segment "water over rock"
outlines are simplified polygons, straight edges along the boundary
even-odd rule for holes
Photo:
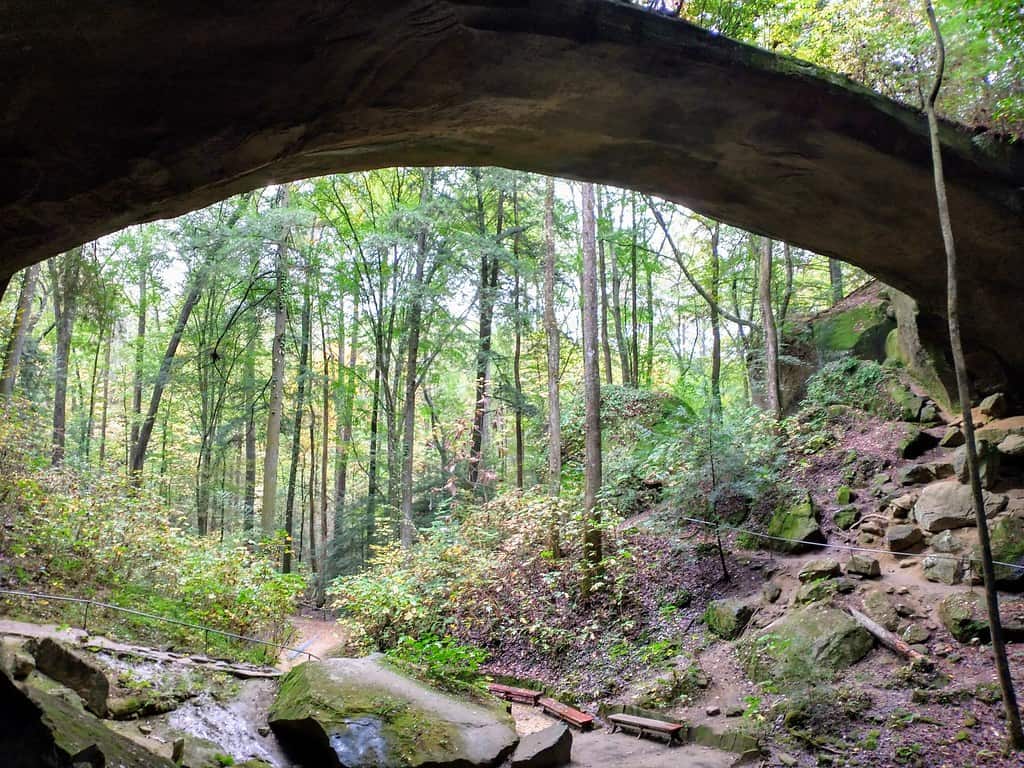
[[[500,709],[464,702],[408,678],[387,667],[380,656],[359,659],[336,659],[300,664],[285,676],[268,718],[271,729],[293,757],[311,765],[347,768],[392,767],[471,768],[500,765],[511,753],[518,741],[511,718]]]

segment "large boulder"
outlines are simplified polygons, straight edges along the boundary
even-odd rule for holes
[[[80,707],[28,685],[16,685],[0,671],[0,754],[4,768],[79,768],[83,766],[107,766],[111,768],[174,768],[172,763],[106,727],[100,720]]]
[[[819,515],[809,494],[805,494],[801,499],[788,506],[777,509],[769,523],[767,534],[776,538],[770,541],[770,546],[777,551],[788,553],[798,553],[813,548],[813,543],[821,543],[825,540],[819,524]]]
[[[994,488],[998,482],[1001,464],[1001,453],[993,443],[980,439],[977,443],[977,450],[979,465],[979,475],[983,488],[988,489]],[[954,452],[953,469],[960,483],[967,484],[970,480],[966,446],[962,446]]]
[[[106,717],[108,713],[108,700],[110,689],[110,684],[105,672],[100,666],[81,653],[75,651],[63,644],[45,637],[36,646],[34,655],[37,669],[42,673],[76,692],[81,698],[86,708],[98,717]]]
[[[384,665],[379,655],[360,659],[336,659],[300,664],[284,677],[268,716],[269,725],[287,751],[304,764],[341,768],[360,768],[368,764],[411,768],[419,766],[470,768],[499,765],[511,754],[518,741],[513,722],[505,711],[463,702],[402,675]]]
[[[1024,519],[1010,516],[998,518],[990,524],[989,528],[995,576],[995,583],[997,588],[1010,591],[1024,591]],[[972,572],[975,578],[981,579],[981,554],[979,545],[974,546],[972,564]]]
[[[821,558],[806,562],[799,572],[798,577],[801,582],[809,582],[840,575],[841,571],[839,563],[835,560],[831,558]]]
[[[881,570],[879,562],[876,558],[867,555],[855,553],[851,555],[845,567],[845,572],[847,576],[854,576],[862,578],[877,578],[881,576]]]
[[[732,598],[733,599],[714,600],[709,603],[704,615],[705,622],[709,630],[716,635],[724,639],[734,639],[742,633],[754,612],[754,602],[748,599]]]
[[[941,622],[957,641],[964,643],[976,638],[986,642],[990,638],[985,599],[981,593],[972,591],[952,593],[941,600],[938,606],[938,615]]]
[[[885,533],[886,543],[890,550],[894,552],[906,552],[915,549],[923,542],[924,538],[922,531],[915,525],[894,525],[887,528]]]
[[[866,615],[880,625],[890,631],[895,631],[899,624],[900,618],[892,602],[885,593],[876,589],[867,592],[863,597],[863,610]]]
[[[914,507],[915,518],[922,529],[928,532],[936,533],[949,529],[974,526],[976,522],[971,488],[954,480],[949,480],[931,484],[923,489]],[[1005,508],[1007,501],[1007,496],[984,491],[985,514],[989,518],[993,517]]]
[[[538,732],[524,736],[516,748],[511,761],[512,768],[559,768],[570,763],[573,736],[566,724],[558,723]]]
[[[962,572],[959,558],[948,554],[934,554],[924,558],[922,562],[922,573],[927,580],[952,585],[960,583]]]
[[[764,629],[761,633],[741,647],[740,656],[748,676],[755,681],[804,682],[820,675],[834,673],[853,665],[867,654],[873,646],[873,637],[842,610],[820,603],[813,603],[802,609],[790,612]]]

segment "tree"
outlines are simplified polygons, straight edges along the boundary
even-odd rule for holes
[[[782,414],[778,369],[779,361],[778,346],[779,342],[772,296],[772,259],[773,245],[772,240],[764,236],[761,240],[761,254],[759,266],[759,296],[764,340],[765,360],[765,388],[768,407],[776,421],[781,420]]]
[[[585,415],[584,419],[585,441],[585,458],[583,512],[584,516],[583,553],[585,571],[581,589],[585,597],[589,594],[602,556],[601,517],[597,499],[602,480],[602,455],[601,440],[598,300],[595,207],[593,185],[585,183],[582,187],[582,237],[583,267],[582,271],[584,387]]]
[[[1024,733],[1003,637],[992,552],[979,469],[979,464],[971,404],[970,386],[959,325],[959,292],[957,256],[945,184],[938,124],[934,105],[942,85],[945,60],[943,37],[930,0],[924,0],[925,13],[934,36],[937,50],[934,82],[925,102],[932,154],[938,214],[945,251],[947,270],[947,320],[960,404],[972,495],[980,547],[991,642],[1001,689],[1010,745],[1017,750],[1024,750]]]
[[[63,462],[65,453],[68,374],[72,335],[76,313],[84,259],[83,249],[79,247],[48,262],[52,287],[54,314],[57,337],[54,359],[54,391],[52,429],[52,463],[55,467]]]
[[[40,264],[35,264],[24,271],[16,309],[4,354],[2,374],[0,378],[0,395],[9,397],[13,394],[19,366],[24,352],[27,329],[40,268]]]

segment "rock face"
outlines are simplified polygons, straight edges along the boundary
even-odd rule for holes
[[[844,612],[820,603],[814,603],[802,609],[788,613],[781,619],[769,626],[741,650],[740,656],[748,675],[755,681],[773,680],[778,682],[806,680],[825,674],[837,672],[850,666],[865,656],[873,646],[873,637]]]
[[[802,542],[824,542],[824,537],[820,528],[818,514],[809,495],[806,495],[803,499],[787,507],[778,508],[769,523],[768,534],[779,539],[770,541],[770,546],[777,551],[789,553],[797,553],[813,548],[812,544]]]
[[[994,568],[996,585],[999,589],[1011,591],[1024,591],[1024,520],[1008,516],[999,518],[990,524],[990,535],[993,560],[999,563],[1006,563],[1011,565],[996,564]],[[981,579],[980,546],[975,545],[972,562],[972,572],[976,578]],[[1010,565],[1021,566],[1015,568]]]
[[[419,766],[463,768],[500,765],[512,752],[518,740],[510,717],[504,712],[462,702],[405,677],[383,665],[379,656],[360,659],[337,659],[299,664],[282,679],[280,690],[268,716],[270,726],[284,746],[297,759],[312,765],[351,768],[379,765],[413,768]]]
[[[0,671],[0,751],[4,768],[79,768],[83,766],[107,766],[111,768],[174,768],[173,764],[109,729],[93,715],[64,701],[27,685],[17,686]]]
[[[511,761],[512,768],[557,768],[569,764],[571,758],[572,734],[567,725],[560,723],[524,737],[516,748]]]
[[[724,639],[734,639],[742,633],[753,614],[753,604],[749,601],[737,598],[722,600],[714,600],[710,602],[705,612],[704,619],[710,631]]]
[[[921,528],[934,534],[944,530],[972,526],[976,524],[970,487],[955,481],[942,481],[928,486],[923,490],[914,507],[914,515]],[[984,492],[984,497],[986,517],[992,518],[1007,505],[1007,496]]]
[[[35,649],[36,665],[40,672],[74,690],[82,699],[87,709],[98,717],[105,717],[108,712],[109,681],[103,670],[81,654],[49,638],[43,638]]]
[[[0,203],[2,275],[134,222],[176,215],[268,182],[393,165],[489,164],[584,178],[657,193],[721,220],[857,264],[915,297],[929,317],[940,318],[945,297],[941,239],[927,203],[933,196],[927,129],[922,115],[822,70],[620,2],[564,0],[514,5],[463,0],[373,2],[368,0],[331,4],[310,0],[269,0],[257,14],[240,15],[215,2],[189,9],[167,2],[112,12],[109,2],[83,0],[70,6],[17,5],[5,18],[5,77],[0,102],[13,107],[0,129],[9,194]],[[1024,149],[992,136],[981,150],[969,130],[944,123],[940,126],[950,196],[966,226],[958,237],[964,254],[962,319],[967,348],[998,348],[1013,371],[1024,370],[1019,303],[1024,277],[1014,268],[1023,232]],[[383,54],[405,66],[383,66]],[[591,83],[603,83],[599,99]]]

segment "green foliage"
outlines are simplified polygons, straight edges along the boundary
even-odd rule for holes
[[[388,657],[411,665],[422,673],[428,680],[444,687],[450,687],[452,682],[472,684],[478,680],[480,667],[486,659],[486,652],[478,648],[463,644],[450,637],[439,638],[435,635],[428,635],[418,638],[404,636],[400,638],[394,648],[388,651]]]
[[[807,382],[807,405],[823,408],[838,405],[866,410],[884,415],[891,415],[892,404],[884,389],[890,378],[890,373],[882,366],[877,363],[852,357],[846,357],[827,364]]]
[[[23,437],[33,431],[34,415],[18,400],[2,405],[0,443],[6,447],[0,459],[0,513],[13,527],[0,533],[0,547],[9,554],[22,586],[39,591],[90,597],[163,616],[244,635],[254,635],[280,642],[286,638],[287,621],[306,585],[303,575],[277,573],[281,542],[258,551],[189,533],[180,517],[166,509],[161,500],[143,490],[132,488],[123,477],[99,473],[88,477],[69,470],[58,472],[43,468],[36,443]],[[203,633],[134,616],[135,629],[201,648]],[[276,652],[222,644],[224,653],[276,657]]]

